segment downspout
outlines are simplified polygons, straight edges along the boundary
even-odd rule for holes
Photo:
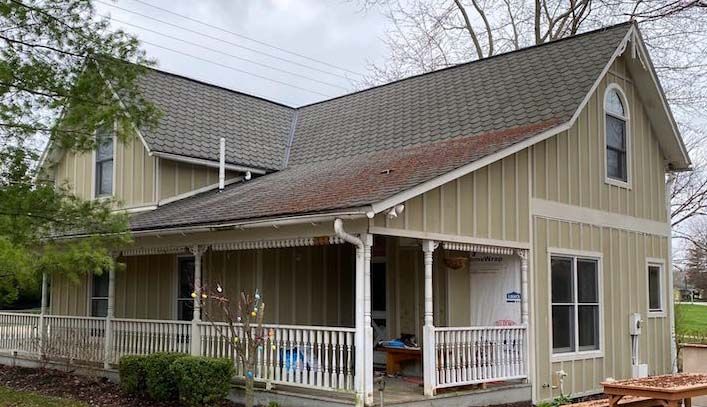
[[[364,300],[363,302],[365,288],[364,283],[364,244],[361,239],[346,232],[343,226],[343,221],[339,218],[334,219],[334,231],[336,236],[356,247],[355,278],[355,363],[354,367],[355,373],[354,387],[355,393],[355,402],[356,406],[364,406],[366,396],[364,386],[365,354],[365,339]]]
[[[677,350],[675,323],[674,302],[675,300],[673,291],[674,287],[673,276],[674,272],[673,265],[672,240],[671,205],[671,196],[676,176],[674,173],[669,173],[666,185],[665,196],[666,216],[668,227],[668,237],[667,241],[668,253],[668,288],[669,300],[668,304],[669,310],[669,318],[671,338],[671,346],[670,350],[671,358],[672,372],[677,373],[678,369],[677,356],[678,348]]]

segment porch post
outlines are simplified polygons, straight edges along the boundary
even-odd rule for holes
[[[433,253],[439,243],[431,240],[424,240],[422,244],[424,255],[424,316],[423,339],[423,351],[424,393],[427,397],[435,395],[436,379],[435,371],[436,369],[436,347],[434,330],[433,307],[433,286],[432,277]]]
[[[520,257],[521,267],[521,323],[527,326],[529,321],[528,302],[528,295],[529,291],[528,284],[528,261],[529,255],[528,250],[517,250],[516,254]]]
[[[355,358],[355,390],[356,394],[355,399],[356,406],[363,406],[366,398],[365,391],[364,369],[365,363],[365,341],[364,294],[365,288],[364,277],[365,273],[364,266],[364,250],[363,245],[356,245],[355,262]]]
[[[39,319],[38,323],[39,347],[38,352],[39,350],[40,357],[44,357],[46,329],[45,331],[44,317],[47,313],[48,307],[48,277],[46,272],[42,275],[41,298],[41,307]]]
[[[112,319],[114,318],[115,282],[115,263],[109,271],[108,297],[107,304],[107,309],[105,321],[105,331],[104,344],[105,348],[104,357],[104,369],[109,369],[112,357],[113,331]],[[114,263],[116,259],[114,255]]]
[[[364,316],[365,340],[363,349],[365,363],[363,372],[364,376],[365,405],[373,405],[373,333],[371,313],[371,272],[370,268],[371,256],[371,248],[373,244],[373,236],[370,234],[366,234],[361,237],[363,246],[364,283]]]
[[[201,322],[202,276],[202,269],[201,265],[202,261],[202,255],[205,250],[203,246],[196,245],[189,248],[194,257],[194,287],[193,316],[191,326],[191,336],[190,347],[191,355],[198,356],[201,354],[201,340],[199,323]]]
[[[522,345],[523,356],[522,360],[525,374],[529,376],[530,369],[529,364],[529,338],[530,334],[529,327],[529,278],[528,274],[529,262],[529,251],[521,249],[516,251],[516,253],[520,258],[521,268],[521,323],[525,328],[525,334],[523,338],[523,347]]]

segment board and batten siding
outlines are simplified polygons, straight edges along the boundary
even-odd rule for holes
[[[400,232],[421,232],[438,235],[453,235],[492,241],[528,242],[530,233],[529,226],[529,183],[528,174],[529,164],[528,150],[523,150],[411,199],[405,202],[405,208],[401,216],[393,219],[388,218],[384,212],[376,215],[372,223],[377,233],[394,235]]]
[[[214,289],[218,283],[231,298],[236,298],[241,291],[251,292],[257,288],[261,289],[266,308],[265,321],[269,323],[309,325],[342,326],[351,327],[354,323],[354,263],[353,246],[346,244],[324,246],[236,251],[208,251],[203,255],[202,280],[207,289]],[[116,271],[115,302],[115,318],[158,319],[165,320],[176,319],[177,279],[177,258],[182,255],[166,254],[161,255],[129,256],[118,260],[126,265],[122,270]],[[68,315],[85,316],[89,314],[90,277],[81,278],[77,283],[58,276],[54,276],[51,286],[51,313],[55,315]],[[216,319],[221,318],[220,311],[209,306],[207,310]]]
[[[153,204],[156,202],[155,185],[156,158],[149,156],[143,144],[137,138],[127,142],[117,142],[114,151],[114,190],[113,196],[127,208]],[[56,165],[55,170],[55,180],[57,184],[62,185],[66,184],[75,195],[82,199],[89,200],[94,198],[95,169],[94,155],[92,152],[84,153],[66,152]]]
[[[647,307],[647,258],[661,259],[669,267],[668,223],[665,202],[665,178],[663,155],[622,56],[614,62],[574,124],[569,130],[529,147],[532,172],[532,195],[531,208],[533,219],[531,282],[531,325],[534,332],[534,401],[547,400],[559,395],[557,371],[564,370],[568,375],[564,382],[565,393],[575,396],[601,391],[600,382],[608,377],[631,378],[629,313],[639,312],[645,322],[640,341],[640,363],[648,363],[650,375],[671,372],[671,331],[669,317],[649,317]],[[602,357],[552,359],[550,255],[554,249],[563,252],[591,252],[600,254],[602,321]],[[626,95],[629,112],[629,146],[630,188],[605,183],[604,99],[605,91],[610,84],[617,84]],[[557,213],[540,212],[540,205],[562,203]],[[608,217],[621,215],[619,224],[612,224]],[[669,273],[663,272],[663,287],[668,287]],[[672,298],[664,289],[664,305]],[[586,220],[590,211],[594,220],[589,224]]]
[[[575,124],[568,130],[530,147],[532,163],[532,190],[533,198],[660,222],[666,222],[664,160],[657,140],[633,83],[630,79],[622,57],[614,63],[580,114]],[[629,121],[630,189],[605,183],[604,100],[605,91],[609,84],[618,84],[626,96],[630,117]]]
[[[159,199],[161,200],[169,198],[195,190],[204,187],[219,183],[219,169],[217,168],[180,162],[164,159],[159,159]],[[230,179],[238,175],[231,171],[226,171],[226,180]]]
[[[666,237],[567,221],[552,220],[536,217],[534,221],[533,295],[531,303],[534,319],[535,338],[533,351],[535,356],[535,382],[536,400],[546,400],[559,395],[559,390],[550,388],[558,385],[556,371],[563,370],[568,374],[564,382],[565,394],[579,395],[601,390],[600,382],[609,377],[618,378],[631,378],[631,353],[629,329],[629,313],[640,312],[645,323],[640,340],[640,363],[648,363],[650,375],[667,373],[671,371],[670,321],[668,317],[649,317],[647,294],[647,258],[667,259],[668,255],[668,243]],[[552,361],[550,258],[554,249],[561,249],[563,254],[575,252],[578,256],[588,252],[600,253],[600,297],[603,357],[562,361]],[[667,290],[663,290],[663,305],[672,299]],[[668,286],[669,273],[663,273],[663,288]]]

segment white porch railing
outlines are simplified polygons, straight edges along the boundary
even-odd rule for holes
[[[526,326],[491,327],[434,327],[436,348],[436,387],[440,388],[506,380],[522,379],[527,378],[526,347]]]
[[[20,313],[0,313],[0,349],[13,352],[36,353],[38,349],[39,343],[38,339],[39,337],[39,315]]]
[[[253,375],[257,380],[294,386],[342,391],[354,391],[354,328],[284,325],[263,325],[267,333],[272,333],[259,353]],[[235,360],[237,375],[242,376],[246,374],[241,363],[237,360],[226,344],[233,337],[226,324],[213,325],[203,322],[200,327],[202,356],[227,357]]]
[[[43,348],[39,350],[48,357],[63,358],[93,362],[100,362],[104,361],[105,337],[105,330],[106,322],[104,318],[57,316],[44,316],[44,329],[46,333]]]
[[[112,319],[113,335],[113,340],[111,356],[111,363],[118,363],[121,356],[128,355],[143,355],[160,352],[190,353],[191,322],[185,321],[155,320],[121,319]]]
[[[194,351],[191,341],[193,325],[188,321],[121,319],[111,319],[112,339],[106,344],[106,318],[46,315],[42,317],[32,314],[0,312],[0,353],[21,352],[31,356],[80,362],[117,364],[123,355],[143,355],[158,352],[190,353]],[[258,355],[254,378],[262,382],[325,390],[351,392],[354,388],[354,336],[355,328],[284,325],[265,325],[266,331],[272,333]],[[227,345],[231,335],[225,324],[219,324],[225,337],[221,335],[216,327],[202,321],[198,326],[200,355],[214,357],[225,357],[234,361],[237,375],[242,377],[246,374],[241,364]]]

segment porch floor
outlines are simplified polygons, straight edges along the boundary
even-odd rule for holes
[[[458,407],[487,406],[526,403],[531,407],[531,388],[529,384],[518,381],[490,383],[484,388],[480,386],[467,386],[455,388],[441,389],[434,397],[430,398],[424,395],[422,386],[410,379],[417,379],[409,377],[405,378],[399,377],[385,377],[385,388],[383,396],[383,406],[427,407]],[[294,388],[287,386],[277,386],[270,392],[260,388],[255,399],[267,406],[269,401],[275,401],[282,406],[298,406],[307,405],[311,407],[328,406],[348,406],[353,405],[353,398],[351,394],[347,394],[309,389]],[[381,401],[377,383],[374,383],[374,406],[381,406]],[[243,401],[237,396],[232,391],[232,401]]]

